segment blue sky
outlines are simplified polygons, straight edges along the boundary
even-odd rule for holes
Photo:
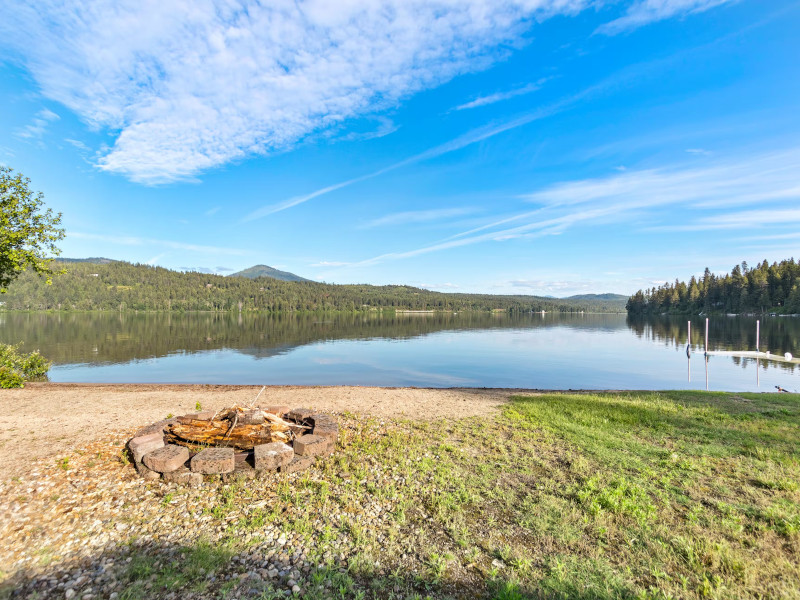
[[[36,2],[9,1],[0,8],[0,161],[29,177],[64,221],[63,257],[99,256],[224,274],[261,263],[332,283],[405,283],[445,291],[566,295],[590,292],[629,292],[711,269],[723,273],[739,262],[800,258],[800,2],[776,0],[491,0],[371,2],[356,0],[271,2],[267,8],[250,2]]]

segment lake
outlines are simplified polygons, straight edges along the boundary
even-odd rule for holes
[[[54,363],[48,377],[55,382],[352,385],[443,387],[501,387],[551,389],[706,389],[706,366],[703,355],[703,318],[692,320],[692,359],[686,357],[687,318],[632,319],[624,315],[580,315],[538,314],[514,316],[483,313],[379,315],[290,315],[83,313],[0,313],[0,342],[24,342],[23,351],[38,350]],[[773,391],[776,386],[800,391],[800,365],[727,357],[711,356],[707,364],[710,390]],[[710,329],[711,350],[755,350],[756,319],[748,317],[713,317]],[[760,349],[800,356],[800,318],[765,317],[761,319]]]

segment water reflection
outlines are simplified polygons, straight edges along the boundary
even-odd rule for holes
[[[714,351],[733,350],[751,351],[759,349],[781,355],[788,352],[795,356],[800,355],[800,319],[791,317],[732,317],[720,316],[709,318],[709,350]],[[676,349],[687,345],[693,353],[702,353],[705,348],[705,317],[693,317],[693,318],[669,316],[642,318],[628,316],[626,320],[627,324],[637,337],[657,342]],[[769,361],[761,361],[763,369],[778,368],[794,373],[798,365],[791,363],[781,363]],[[745,368],[750,365],[759,363],[757,359],[744,357],[726,357],[736,365]]]
[[[800,387],[787,377],[800,374],[797,365],[737,357],[704,356],[704,319],[679,317],[633,318],[623,315],[491,314],[487,313],[366,315],[284,315],[88,313],[0,313],[0,341],[7,343],[25,342],[24,350],[38,349],[56,364],[50,375],[54,381],[261,383],[523,387],[566,389],[704,388],[703,380],[692,382],[693,372],[700,373],[698,361],[703,359],[706,380],[712,389],[771,389],[776,385]],[[755,317],[711,318],[709,340],[711,350],[755,350],[757,339]],[[761,321],[760,349],[800,355],[800,319],[768,318]],[[685,369],[681,360],[687,349],[690,353]]]

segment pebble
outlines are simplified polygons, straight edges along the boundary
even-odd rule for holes
[[[161,481],[148,483],[140,478],[131,465],[119,462],[119,452],[131,434],[121,431],[115,439],[95,442],[69,455],[69,471],[62,470],[51,460],[14,481],[0,482],[0,560],[7,576],[20,578],[14,597],[61,597],[71,600],[106,598],[117,600],[129,589],[131,561],[151,556],[153,571],[138,580],[139,593],[151,598],[219,598],[222,587],[232,581],[238,586],[230,597],[257,597],[267,588],[289,595],[300,594],[312,568],[325,568],[334,562],[336,569],[347,570],[347,558],[359,550],[340,523],[370,516],[363,527],[377,530],[374,540],[381,537],[380,530],[389,525],[395,507],[392,500],[366,496],[364,504],[355,508],[336,499],[339,494],[350,494],[354,480],[328,484],[329,501],[324,511],[310,517],[311,534],[290,531],[294,511],[304,506],[302,498],[286,505],[270,522],[243,528],[242,522],[258,514],[269,514],[280,500],[277,490],[288,477],[278,472],[246,483],[246,488],[207,484],[199,489]],[[188,589],[166,590],[158,582],[159,573],[177,561],[189,559],[185,549],[193,547],[201,538],[212,546],[233,543],[237,553],[231,562],[199,573],[207,588],[201,595],[193,594]],[[372,473],[367,479],[376,486],[395,484],[391,470],[367,467]],[[289,484],[302,478],[320,478],[321,470],[288,475]],[[234,488],[234,505],[226,507],[226,493]],[[339,537],[320,543],[323,534],[329,538],[332,524]]]

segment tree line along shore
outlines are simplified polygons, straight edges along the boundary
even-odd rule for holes
[[[628,313],[633,315],[671,313],[677,314],[722,313],[747,314],[800,314],[800,265],[793,258],[770,264],[765,260],[751,268],[746,261],[734,267],[728,275],[716,276],[707,267],[702,278],[691,277],[688,283],[676,279],[674,283],[635,292],[626,305]]]
[[[170,270],[166,268],[116,261],[104,264],[85,262],[55,263],[54,268],[64,270],[48,284],[34,273],[25,271],[9,287],[7,293],[2,295],[3,310],[90,310],[185,311],[254,311],[273,312],[398,310],[427,311],[582,312],[624,312],[624,299],[560,299],[521,295],[505,295],[444,293],[403,285],[344,285],[304,281],[284,281],[267,277],[249,278]]]

